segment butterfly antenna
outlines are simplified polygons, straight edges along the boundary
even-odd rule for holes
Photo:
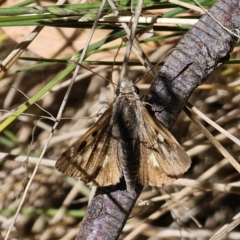
[[[80,63],[74,60],[70,60],[67,62],[71,62],[74,63],[79,66],[80,66],[85,69],[89,71],[103,79],[107,81],[116,86],[117,86],[115,83],[108,79],[102,76],[96,72],[87,67]]]

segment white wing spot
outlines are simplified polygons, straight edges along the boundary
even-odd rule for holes
[[[74,147],[71,147],[70,150],[70,157],[73,157],[74,155],[75,150]]]
[[[151,153],[148,158],[150,162],[151,162],[154,167],[160,167],[159,163],[156,158],[154,154],[155,153]]]
[[[109,160],[109,156],[107,155],[106,154],[104,161],[103,160],[103,165],[101,166],[105,167],[107,164]]]
[[[170,157],[171,154],[166,147],[162,144],[160,146],[164,155],[166,158]]]
[[[98,150],[103,148],[103,143],[101,142],[99,142],[97,146],[97,148]]]
[[[158,134],[158,140],[163,143],[164,143],[165,139],[164,138],[161,134]]]

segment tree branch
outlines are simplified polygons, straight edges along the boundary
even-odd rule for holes
[[[152,84],[148,93],[145,99],[151,106],[151,110],[155,115],[157,119],[161,122],[169,129],[174,125],[175,121],[185,105],[195,88],[202,84],[212,72],[223,64],[223,62],[229,59],[229,54],[232,50],[235,43],[237,42],[238,38],[227,31],[219,24],[220,23],[236,34],[236,29],[240,28],[240,11],[239,0],[220,0],[208,11],[212,16],[220,22],[218,23],[209,15],[207,14],[203,15],[190,31],[186,33],[167,60],[155,80]]]

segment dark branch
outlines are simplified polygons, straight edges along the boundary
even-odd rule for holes
[[[237,40],[237,38],[224,29],[213,19],[212,17],[205,13],[190,31],[186,33],[183,39],[181,40],[167,60],[152,85],[146,97],[145,101],[151,104],[151,110],[155,115],[157,119],[161,122],[169,129],[173,126],[176,120],[194,89],[203,83],[214,70],[222,65],[224,61],[228,60],[229,54]],[[216,19],[224,26],[236,34],[236,29],[240,28],[240,20],[239,16],[240,12],[239,0],[221,0],[216,3],[209,11],[212,16]]]

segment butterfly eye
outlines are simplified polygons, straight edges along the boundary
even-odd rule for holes
[[[138,87],[134,86],[134,90],[136,94],[137,92],[138,96],[140,92]]]

